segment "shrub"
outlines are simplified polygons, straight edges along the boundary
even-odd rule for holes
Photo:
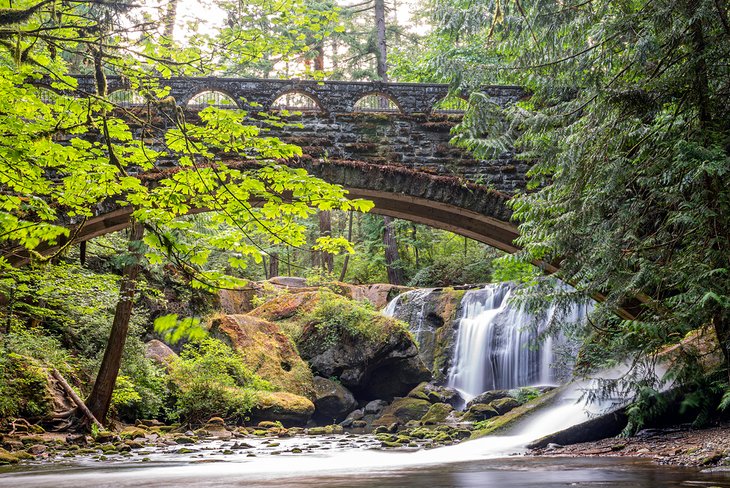
[[[2,351],[0,358],[0,418],[15,417],[21,417],[36,418],[46,416],[51,410],[51,400],[48,393],[46,372],[37,361],[30,357],[17,354],[13,352]]]
[[[197,342],[193,342],[186,345],[178,358],[171,363],[170,375],[172,394],[177,399],[170,417],[192,423],[201,423],[214,416],[242,421],[254,405],[256,399],[255,391],[272,389],[271,385],[250,371],[243,363],[241,359],[229,346],[217,339],[206,338]]]

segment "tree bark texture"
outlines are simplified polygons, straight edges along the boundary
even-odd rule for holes
[[[133,222],[130,232],[128,249],[132,259],[124,268],[120,286],[120,291],[109,339],[107,343],[105,353],[92,391],[86,402],[88,408],[99,421],[104,422],[110,406],[112,394],[119,371],[130,322],[136,290],[137,279],[141,268],[140,262],[142,255],[140,242],[142,238],[144,228],[139,222]]]
[[[384,226],[383,241],[384,245],[386,266],[389,284],[402,285],[404,281],[402,268],[401,267],[397,242],[392,219],[392,217],[383,216]]]
[[[331,215],[331,211],[319,211],[319,229],[321,237],[331,237],[332,232]],[[325,252],[321,252],[322,266],[328,273],[332,273],[334,269],[334,257],[332,254]]]

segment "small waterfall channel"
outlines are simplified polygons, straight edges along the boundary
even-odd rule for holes
[[[508,282],[488,285],[481,289],[467,291],[461,300],[459,315],[454,325],[455,333],[451,347],[452,354],[446,376],[446,384],[458,390],[466,401],[485,391],[535,385],[552,385],[564,382],[570,370],[564,365],[556,367],[557,349],[567,347],[562,338],[546,335],[546,331],[554,319],[557,312],[557,306],[550,306],[546,312],[537,318],[520,306],[510,303],[510,297],[516,289],[516,284]],[[408,292],[397,297],[388,304],[383,313],[408,322],[419,346],[429,354],[435,332],[432,322],[426,312],[430,299],[434,294],[435,289],[422,289]],[[582,319],[587,313],[586,305],[575,304],[562,319],[574,322]]]

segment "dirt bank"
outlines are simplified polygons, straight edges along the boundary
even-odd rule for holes
[[[625,438],[617,437],[605,439],[600,441],[563,446],[552,444],[543,449],[535,449],[530,452],[531,455],[547,456],[565,456],[569,457],[588,456],[615,457],[628,456],[650,458],[659,464],[667,464],[685,466],[695,466],[716,471],[730,471],[730,423],[724,423],[708,428],[696,429],[686,425],[663,429],[647,429],[641,431],[632,437]]]

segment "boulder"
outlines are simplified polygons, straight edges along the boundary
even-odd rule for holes
[[[478,395],[471,400],[465,405],[467,409],[473,405],[478,404],[489,404],[497,400],[505,398],[510,397],[509,390],[491,390],[482,393]]]
[[[364,414],[379,414],[382,410],[388,406],[388,402],[383,400],[377,399],[378,400],[373,400],[367,403],[364,408]]]
[[[357,407],[357,403],[352,393],[340,384],[332,380],[320,377],[314,377],[314,385],[315,397],[314,401],[315,409],[315,416],[317,420],[333,422],[338,422],[343,420],[349,412],[353,411]]]
[[[249,315],[225,315],[214,320],[211,329],[212,334],[230,345],[239,353],[244,363],[261,377],[274,385],[276,389],[300,395],[312,399],[315,395],[312,374],[308,366],[299,355],[293,343],[281,330],[277,324]]]
[[[450,413],[454,410],[453,406],[449,404],[445,403],[433,403],[426,414],[420,419],[422,425],[433,425],[445,422]]]
[[[417,398],[427,400],[432,403],[445,403],[450,404],[453,408],[463,404],[463,400],[455,388],[434,385],[430,383],[423,382],[408,393],[407,397]]]
[[[431,407],[431,403],[426,400],[406,397],[397,399],[390,405],[384,409],[381,416],[373,422],[373,426],[378,426],[383,425],[388,426],[394,423],[405,425],[408,421],[415,420],[419,420],[428,412]]]
[[[489,404],[473,404],[461,418],[465,421],[470,421],[472,422],[486,420],[500,415],[498,411],[493,407]]]
[[[159,365],[164,367],[168,367],[170,362],[178,355],[168,346],[159,340],[153,339],[145,344],[144,356],[149,359],[150,359]]]
[[[494,401],[489,404],[492,408],[497,411],[499,415],[504,415],[504,414],[521,405],[520,402],[513,398],[509,397],[505,397]]]
[[[313,320],[303,324],[297,343],[301,355],[310,365],[313,371],[322,377],[337,377],[342,384],[353,392],[357,398],[370,399],[374,398],[389,399],[404,395],[421,382],[430,379],[430,373],[418,355],[418,349],[407,329],[399,322],[370,310],[355,302],[332,294],[307,293],[311,308],[318,311],[318,302],[325,300],[326,307],[337,310],[337,316],[323,323]]]
[[[315,410],[314,404],[308,399],[304,397],[290,393],[282,392],[257,392],[256,404],[250,413],[251,420],[254,424],[263,421],[281,422],[285,426],[303,426],[310,420]]]

